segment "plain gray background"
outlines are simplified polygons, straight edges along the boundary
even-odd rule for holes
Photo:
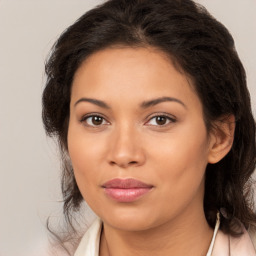
[[[56,202],[61,199],[59,181],[59,169],[58,154],[52,141],[45,136],[41,120],[41,96],[45,80],[44,73],[44,62],[51,46],[63,30],[86,11],[104,1],[96,0],[0,0],[0,84],[1,88],[0,99],[0,256],[47,256],[47,233],[44,226],[45,218],[50,215],[54,216],[57,223],[61,215],[61,204]],[[197,0],[207,7],[209,11],[231,31],[236,43],[237,50],[247,72],[249,89],[251,93],[254,115],[256,115],[256,21],[255,13],[256,9],[256,0]]]

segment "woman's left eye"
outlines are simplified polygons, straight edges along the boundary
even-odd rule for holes
[[[159,116],[155,116],[150,119],[146,124],[148,125],[155,126],[164,126],[170,124],[168,123],[172,123],[176,121],[175,119],[165,115],[157,115]]]

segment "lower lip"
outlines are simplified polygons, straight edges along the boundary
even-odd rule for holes
[[[108,196],[116,201],[121,202],[131,202],[135,201],[145,195],[153,188],[150,187],[146,187],[148,188],[129,188],[125,189],[119,188],[104,188],[105,192]]]

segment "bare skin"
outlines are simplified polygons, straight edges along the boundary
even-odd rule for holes
[[[206,220],[203,207],[205,169],[208,163],[216,163],[228,153],[232,144],[232,136],[225,136],[223,132],[208,133],[205,126],[201,101],[193,89],[193,85],[185,75],[176,70],[171,61],[160,51],[150,48],[139,48],[117,47],[103,50],[94,54],[87,59],[76,72],[72,86],[68,138],[68,148],[78,186],[85,200],[93,210],[103,221],[103,229],[100,246],[100,256],[158,256],[171,255],[180,256],[189,255],[202,256],[206,255],[213,233]],[[114,178],[124,179],[132,178],[151,185],[151,189],[145,195],[128,202],[113,199],[107,194],[103,184]],[[233,128],[223,123],[221,130],[231,134]]]
[[[167,255],[188,255],[205,256],[209,247],[213,232],[206,222],[203,225],[201,220],[205,216],[201,216],[201,219],[196,219],[193,223],[189,222],[191,219],[184,223],[177,223],[175,219],[173,222],[174,226],[170,223],[164,225],[150,230],[135,232],[131,232],[117,231],[105,224],[101,240],[100,256],[116,256],[120,255],[129,256],[135,256],[154,255],[158,256]]]

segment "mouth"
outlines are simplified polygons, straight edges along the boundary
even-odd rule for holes
[[[153,185],[147,184],[135,179],[130,178],[128,179],[113,179],[103,184],[102,187],[103,188],[106,195],[112,199],[118,202],[131,202],[135,201],[144,196],[153,189]]]

